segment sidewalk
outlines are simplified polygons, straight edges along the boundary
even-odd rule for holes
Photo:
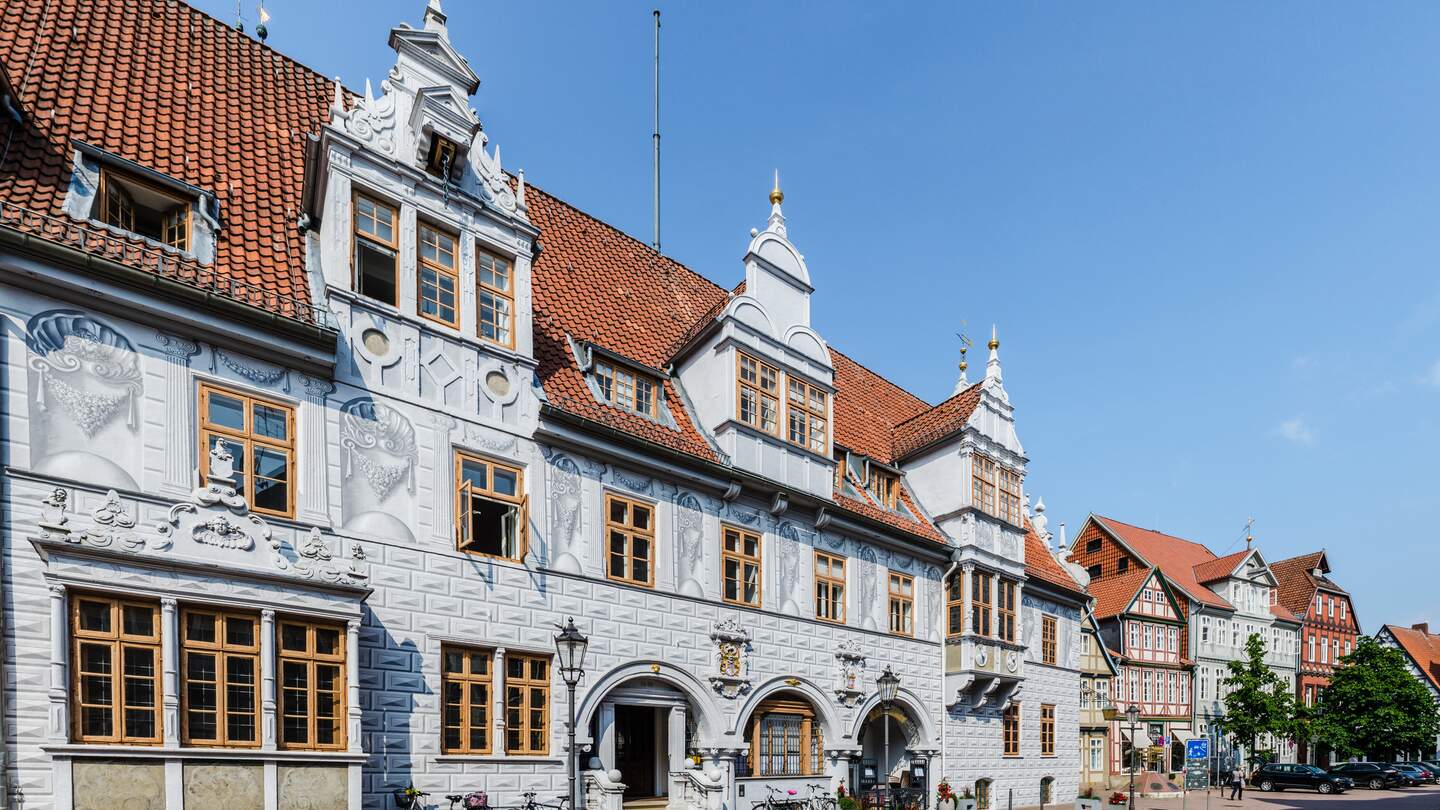
[[[1258,790],[1246,789],[1243,800],[1228,801],[1229,790],[1218,789],[1190,792],[1184,798],[1164,799],[1137,798],[1135,810],[1337,810],[1355,808],[1367,808],[1371,810],[1408,810],[1412,808],[1434,810],[1440,803],[1440,786],[1421,787],[1376,791],[1358,789],[1342,794],[1326,796],[1307,791],[1287,791],[1276,793],[1263,793]],[[1124,806],[1113,807],[1102,804],[1102,810],[1124,810]],[[1054,810],[1066,810],[1056,805]]]

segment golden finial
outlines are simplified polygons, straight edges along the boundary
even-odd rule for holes
[[[769,195],[769,199],[772,204],[778,204],[783,203],[784,195],[780,187],[778,176],[778,168],[774,176],[774,186]]]
[[[992,335],[987,347],[992,351],[997,350],[1000,344],[998,340],[998,331],[995,325],[992,324]]]
[[[967,354],[967,349],[963,344],[960,350],[961,358],[959,364],[959,371],[963,374],[968,369]]]

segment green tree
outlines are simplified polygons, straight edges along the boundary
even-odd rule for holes
[[[1397,752],[1433,752],[1440,727],[1440,715],[1429,689],[1410,673],[1403,654],[1399,650],[1381,645],[1372,638],[1361,637],[1354,651],[1342,659],[1328,686],[1321,691],[1311,726],[1311,734],[1315,739],[1328,745],[1341,757],[1362,756],[1389,759]]]
[[[1245,642],[1245,659],[1226,663],[1229,673],[1223,682],[1227,689],[1225,715],[1222,726],[1235,742],[1245,744],[1248,754],[1254,756],[1259,738],[1267,734],[1279,739],[1291,738],[1296,730],[1295,701],[1291,685],[1275,673],[1265,662],[1266,646],[1260,634],[1251,634]]]

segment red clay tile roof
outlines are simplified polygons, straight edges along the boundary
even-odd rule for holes
[[[14,84],[27,124],[0,123],[0,142],[10,141],[0,166],[0,201],[60,217],[69,181],[75,139],[216,194],[224,224],[218,235],[214,269],[220,276],[252,284],[308,305],[310,297],[305,271],[305,237],[294,225],[300,213],[306,137],[327,120],[334,84],[305,67],[193,8],[164,0],[131,0],[99,3],[80,0],[4,0],[0,20],[0,63]]]
[[[1389,631],[1404,651],[1425,674],[1433,688],[1440,689],[1440,636],[1415,629],[1391,625],[1384,625],[1384,629]]]
[[[1097,619],[1106,619],[1123,613],[1134,600],[1135,596],[1153,572],[1151,568],[1139,567],[1123,575],[1111,577],[1103,577],[1090,583],[1089,592],[1095,600],[1093,612]]]
[[[1348,593],[1325,574],[1317,577],[1312,573],[1317,567],[1328,573],[1328,564],[1324,551],[1316,551],[1272,563],[1270,567],[1279,584],[1278,601],[1293,614],[1299,617],[1307,616],[1314,601],[1315,592],[1322,587],[1329,591],[1342,594]]]
[[[894,428],[892,442],[894,458],[899,459],[944,439],[964,429],[980,400],[982,383],[977,382],[936,406],[901,423]]]
[[[1198,543],[1096,515],[1096,520],[1151,565],[1160,569],[1170,583],[1198,602],[1226,609],[1233,609],[1232,605],[1199,582],[1195,572],[1196,566],[1216,559],[1214,554]]]
[[[1025,572],[1028,577],[1074,593],[1084,594],[1085,590],[1055,558],[1045,543],[1027,522],[1027,531],[1025,537]]]
[[[1194,566],[1194,572],[1197,582],[1208,583],[1231,576],[1240,564],[1251,552],[1247,549],[1204,562]]]
[[[893,448],[895,429],[899,424],[932,408],[929,404],[831,347],[834,370],[834,384],[837,390],[833,407],[835,442],[855,452],[863,454],[887,464],[894,463]]]

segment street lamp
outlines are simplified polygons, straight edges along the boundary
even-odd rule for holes
[[[882,705],[882,721],[884,737],[884,765],[886,769],[884,777],[885,794],[887,798],[887,805],[890,797],[889,780],[891,765],[889,761],[889,708],[898,693],[899,679],[888,665],[884,671],[877,679],[877,688]]]
[[[1125,716],[1130,730],[1131,752],[1129,771],[1129,799],[1128,806],[1129,810],[1134,810],[1135,778],[1135,763],[1137,751],[1136,738],[1135,734],[1141,711],[1137,705],[1132,704],[1125,710]]]
[[[559,631],[554,638],[561,675],[568,689],[569,713],[569,793],[572,810],[579,807],[577,776],[578,770],[578,753],[576,749],[576,715],[575,690],[584,675],[583,663],[588,646],[588,638],[581,633],[575,625],[572,616],[564,626],[556,625]]]

